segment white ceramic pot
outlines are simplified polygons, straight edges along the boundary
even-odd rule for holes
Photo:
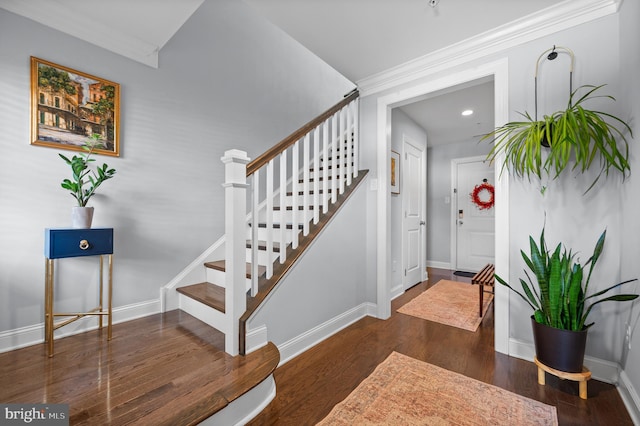
[[[86,229],[91,228],[91,225],[94,211],[94,207],[87,207],[73,206],[71,214],[71,223],[72,228],[77,229]]]

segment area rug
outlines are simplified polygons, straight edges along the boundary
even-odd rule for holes
[[[521,396],[497,387],[406,356],[393,351],[347,398],[333,408],[329,415],[321,421],[318,425],[427,425],[431,426],[452,425],[472,426],[499,425],[516,425],[520,426],[541,425],[558,425],[556,408],[552,406]]]
[[[483,304],[483,317],[479,317],[479,289],[477,285],[447,280],[441,280],[433,286],[401,307],[398,312],[405,314],[471,331],[476,331],[493,298],[493,294],[485,293]]]

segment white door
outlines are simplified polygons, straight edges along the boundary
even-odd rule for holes
[[[403,266],[404,270],[403,281],[403,286],[405,290],[426,279],[426,228],[425,224],[426,214],[426,147],[420,147],[405,137],[403,143],[403,161],[401,161],[402,179],[403,226]]]
[[[456,265],[455,269],[464,271],[477,272],[488,263],[494,263],[495,241],[495,208],[492,204],[493,199],[494,169],[484,158],[476,159],[463,160],[456,162],[457,168],[455,175],[455,191],[456,207],[454,212],[455,218],[456,242]]]

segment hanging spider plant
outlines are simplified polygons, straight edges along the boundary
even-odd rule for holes
[[[596,158],[601,171],[585,192],[589,191],[603,174],[607,176],[612,169],[621,172],[624,179],[630,171],[628,143],[624,133],[628,132],[632,137],[632,130],[625,121],[609,113],[586,109],[583,105],[587,100],[597,98],[607,98],[615,101],[613,96],[593,94],[603,86],[584,85],[572,92],[566,109],[546,116],[541,120],[535,120],[526,112],[522,114],[526,121],[510,122],[485,135],[481,140],[494,139],[494,145],[487,157],[491,162],[502,153],[506,156],[502,169],[507,168],[519,177],[534,175],[541,179],[543,172],[555,180],[567,167],[584,173],[591,167]],[[579,97],[578,91],[587,91]],[[543,145],[549,145],[548,150]]]

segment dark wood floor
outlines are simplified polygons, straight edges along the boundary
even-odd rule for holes
[[[204,323],[183,312],[177,310],[115,325],[110,343],[98,330],[55,340],[55,356],[49,359],[42,344],[0,354],[0,403],[52,403],[69,404],[70,424],[75,425],[187,425],[196,424],[224,407],[272,373],[279,361],[279,352],[273,343],[245,357],[232,357],[224,352],[224,336]]]
[[[246,357],[231,357],[221,351],[224,338],[205,324],[179,310],[115,325],[110,343],[96,331],[56,340],[54,358],[47,358],[43,344],[0,354],[0,403],[66,403],[70,405],[71,424],[102,425],[106,424],[175,425],[192,424],[225,405],[259,377],[266,377],[278,363],[278,351],[271,345]],[[591,380],[588,386],[589,400],[579,399],[577,383],[562,381],[547,375],[547,387],[538,386],[536,369],[533,363],[495,353],[493,349],[493,315],[490,309],[478,331],[474,333],[396,313],[396,309],[442,278],[470,282],[468,278],[455,277],[448,271],[430,269],[430,282],[417,285],[393,302],[391,318],[384,321],[366,317],[290,361],[275,371],[277,398],[250,424],[255,425],[312,425],[326,416],[335,404],[341,401],[393,351],[401,353],[558,407],[560,425],[632,425],[631,420],[614,386]]]
[[[496,353],[493,349],[493,314],[491,308],[477,332],[474,333],[396,313],[396,309],[441,279],[470,282],[470,279],[453,276],[450,271],[429,269],[429,283],[419,284],[393,302],[391,318],[385,321],[369,318],[361,320],[278,368],[274,374],[278,394],[273,401],[250,425],[312,425],[326,416],[335,404],[339,403],[393,351],[407,355],[500,387],[516,393],[557,407],[560,425],[629,425],[633,424],[615,387],[595,380],[588,382],[588,401],[578,397],[578,384],[547,376],[547,386],[537,384],[537,369],[533,363]]]

